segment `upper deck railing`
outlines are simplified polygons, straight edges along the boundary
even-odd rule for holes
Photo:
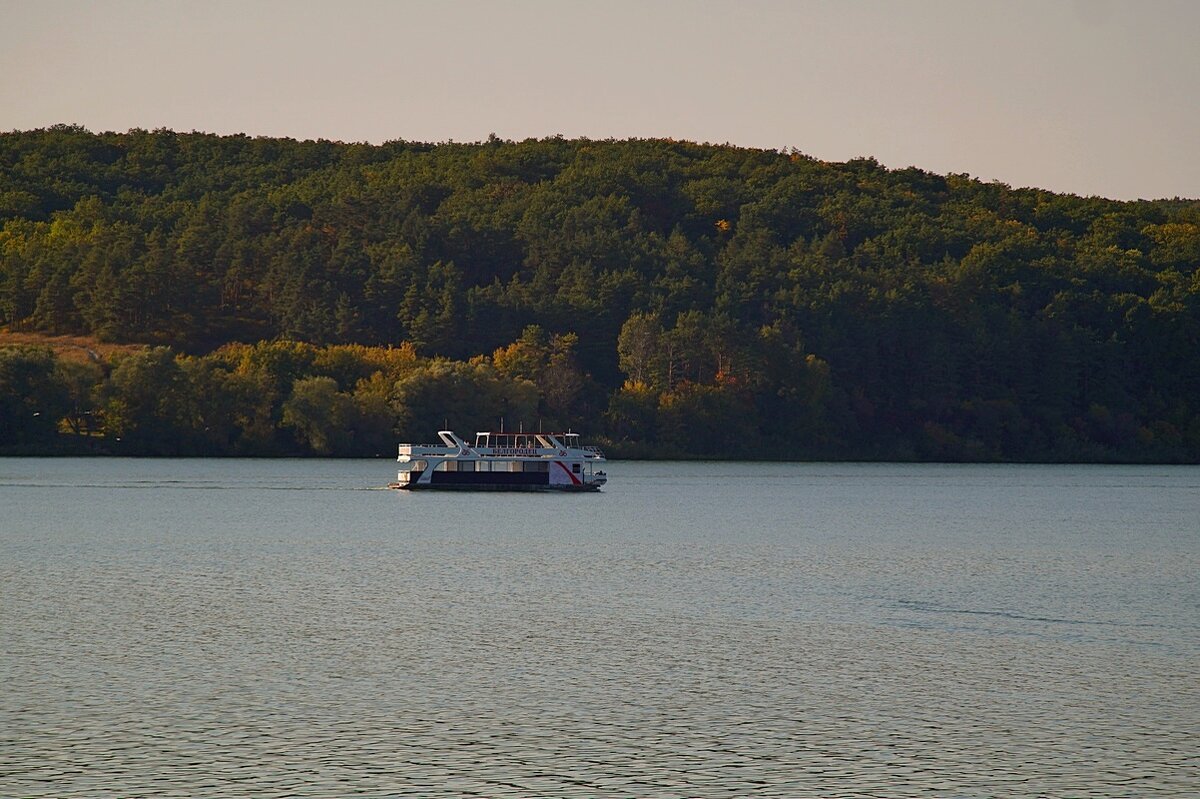
[[[580,445],[577,433],[544,434],[480,432],[476,434],[476,443],[473,447],[450,431],[438,431],[443,444],[399,444],[398,451],[399,457],[453,457],[463,455],[470,457],[546,458],[565,457],[569,451],[578,454],[581,450],[586,458],[605,459],[600,447]]]
[[[453,455],[460,450],[456,447],[447,447],[443,445],[417,444],[399,444],[398,449],[398,455],[420,456],[429,455]]]

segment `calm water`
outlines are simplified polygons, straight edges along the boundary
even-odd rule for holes
[[[0,460],[0,797],[482,796],[487,797],[869,797],[1200,796],[1200,468],[613,463],[608,490],[592,496],[410,493],[379,490],[394,474],[387,461]]]

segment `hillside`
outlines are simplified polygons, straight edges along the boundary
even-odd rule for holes
[[[0,348],[29,348],[50,350],[56,358],[66,361],[78,363],[101,363],[146,349],[144,345],[104,342],[93,336],[71,335],[52,335],[35,332],[25,332],[15,333],[0,327]]]
[[[628,453],[826,458],[975,460],[1200,461],[1200,201],[1182,199],[1129,203],[1024,189],[914,169],[886,170],[871,159],[826,164],[800,154],[662,140],[608,141],[550,139],[437,145],[397,141],[378,146],[163,131],[95,134],[70,126],[0,135],[0,323],[14,334],[73,335],[154,348],[113,353],[66,376],[56,358],[27,348],[0,350],[0,445],[33,452],[72,425],[28,425],[36,391],[47,392],[51,417],[70,404],[110,452],[372,454],[448,420],[464,430],[492,419],[574,425]]]

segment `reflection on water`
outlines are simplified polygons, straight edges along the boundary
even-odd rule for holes
[[[593,496],[410,494],[375,490],[392,476],[383,461],[89,461],[0,459],[0,797],[159,796],[805,797],[1184,796],[1200,792],[1196,742],[1200,733],[1200,522],[1200,470],[1192,468],[994,467],[613,463],[609,489]]]

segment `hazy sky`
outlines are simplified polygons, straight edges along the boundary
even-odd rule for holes
[[[65,2],[0,0],[0,129],[12,131],[71,121],[97,131],[137,127],[380,142],[390,139],[475,141],[488,137],[668,137],[770,148],[793,147],[825,161],[872,155],[888,166],[965,173],[1010,184],[1119,198],[1200,196],[1200,0],[1062,0],[835,2],[592,2],[259,2],[161,1]]]

